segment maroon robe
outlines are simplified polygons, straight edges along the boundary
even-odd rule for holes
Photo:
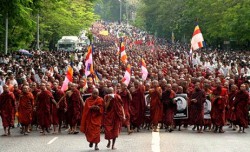
[[[164,117],[163,121],[166,126],[172,126],[174,121],[174,115],[176,111],[176,105],[173,101],[173,99],[174,99],[176,95],[174,91],[173,90],[169,91],[165,90],[167,91],[163,91],[162,96],[163,109]]]
[[[232,108],[234,107],[235,99],[235,97],[237,93],[237,91],[233,91],[235,92],[230,92],[229,94],[227,106],[226,111],[226,120],[233,121],[237,120],[236,119],[235,112]]]
[[[29,93],[22,93],[20,96],[19,100],[18,113],[19,113],[18,115],[18,119],[21,124],[27,126],[30,124],[31,124],[32,120],[32,115],[34,103],[34,98],[32,93],[28,92]]]
[[[65,117],[64,115],[65,113],[66,103],[65,98],[64,100],[60,102],[59,107],[58,109],[56,106],[57,105],[52,104],[52,123],[53,125],[57,125],[63,121]],[[64,96],[64,92],[58,89],[56,91],[55,89],[53,95],[56,102],[58,103],[60,99]]]
[[[121,98],[119,95],[115,94],[114,98],[110,100],[110,103],[107,109],[105,110],[104,115],[103,123],[105,131],[105,139],[109,140],[112,139],[117,138],[120,132],[122,124],[123,118],[123,114],[122,109],[123,111],[122,103],[123,103]],[[108,96],[107,94],[104,98],[104,101],[107,101]]]
[[[191,121],[195,124],[193,125],[203,125],[204,121],[204,103],[206,100],[206,96],[204,91],[200,89],[195,89],[192,95],[191,96],[191,100],[194,99],[195,99],[198,101],[195,103],[191,101],[191,105],[192,104],[194,108],[191,110],[193,110],[192,114],[194,115],[190,115],[190,117]]]
[[[52,115],[52,124],[54,125],[58,125],[59,123],[59,113],[63,115],[64,111],[64,108],[66,107],[60,107],[60,105],[61,105],[65,104],[65,100],[64,100],[60,102],[59,108],[58,110],[56,106],[57,105],[52,104],[51,117]],[[62,91],[58,89],[56,90],[54,90],[53,95],[54,98],[57,103],[59,102],[59,101],[64,95],[63,91]]]
[[[163,109],[159,94],[161,92],[161,88],[159,87],[155,89],[153,89],[149,91],[151,99],[150,102],[150,113],[151,123],[155,126],[157,126],[159,121],[161,121],[162,115],[162,109]]]
[[[19,104],[18,101],[20,96],[22,92],[22,91],[18,89],[14,89],[14,91],[13,91],[16,101],[15,105],[16,105],[15,109],[13,111],[12,115],[13,123],[15,120],[15,118],[16,114],[15,116],[16,112],[16,108],[17,109]]]
[[[240,91],[236,94],[235,99],[235,103],[234,103],[236,119],[236,123],[235,124],[245,128],[249,127],[248,126],[248,109],[249,95],[247,91]]]
[[[131,118],[130,118],[132,125],[136,127],[140,127],[143,122],[144,122],[145,108],[146,108],[145,104],[145,100],[144,91],[145,93],[144,87],[141,86],[141,87],[137,89],[137,90],[132,93],[132,100],[130,106],[131,113],[130,114]]]
[[[38,119],[38,123],[41,127],[45,128],[49,128],[51,124],[51,102],[53,98],[53,96],[51,92],[47,90],[44,91],[40,91],[42,92],[37,95],[37,109]]]
[[[84,133],[86,136],[88,142],[93,143],[98,143],[100,142],[100,138],[101,128],[103,116],[104,107],[103,104],[103,100],[101,97],[97,97],[95,100],[93,97],[88,97],[90,98],[87,98],[83,112],[81,123],[80,131]],[[97,106],[100,108],[98,109],[91,109],[92,106]]]
[[[127,126],[130,125],[130,108],[129,104],[130,106],[130,101],[128,92],[126,90],[124,91],[119,93],[119,94],[121,97],[123,103],[124,111],[126,119],[123,123],[123,125]]]
[[[37,111],[33,110],[32,117],[32,124],[38,124],[37,113]],[[40,91],[39,89],[35,88],[32,92],[33,96],[35,100],[34,105],[36,108],[37,104],[36,102],[37,96]]]
[[[3,92],[0,96],[0,114],[2,118],[2,121],[3,127],[9,127],[14,125],[13,117],[11,116],[13,116],[13,112],[15,109],[15,97],[13,93],[11,92]]]
[[[66,120],[68,124],[72,127],[76,125],[81,119],[81,96],[79,90],[75,89],[70,97],[68,95],[67,100],[67,105]]]
[[[219,98],[213,100],[212,105],[211,116],[211,120],[214,125],[219,126],[224,126],[225,122],[225,108],[227,101],[228,97],[227,90],[224,88],[220,87],[218,88],[218,87],[214,89],[216,90],[213,90],[213,95],[215,96],[219,96],[223,97],[219,99]]]

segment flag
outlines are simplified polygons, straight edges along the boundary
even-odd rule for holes
[[[61,88],[62,91],[66,91],[68,88],[68,84],[69,82],[73,82],[73,68],[69,65],[67,69],[67,73],[66,74],[65,79]]]
[[[105,30],[101,31],[100,30],[99,34],[104,36],[108,36],[109,34],[109,32]]]
[[[128,86],[129,83],[131,78],[131,67],[128,63],[127,68],[125,72],[125,74],[122,80],[122,83],[126,84]]]
[[[125,46],[123,42],[122,42],[120,47],[121,59],[121,60],[124,64],[127,63],[127,57],[125,49]]]
[[[141,59],[141,65],[142,79],[145,81],[146,80],[148,75],[148,71],[146,67],[146,63],[145,63],[144,59]]]
[[[85,76],[88,77],[92,72],[93,74],[93,67],[92,52],[92,47],[91,44],[88,48],[88,50],[85,61]]]
[[[197,25],[194,30],[194,31],[191,41],[191,48],[192,50],[196,50],[203,47],[204,45],[205,47],[205,44],[203,36],[200,29],[198,25]]]

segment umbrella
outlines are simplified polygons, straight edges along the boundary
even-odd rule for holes
[[[25,55],[32,56],[34,55],[28,52],[30,51],[28,51],[23,49],[19,49],[21,50],[17,51]]]

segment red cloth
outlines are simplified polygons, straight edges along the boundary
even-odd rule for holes
[[[224,126],[225,122],[225,107],[227,102],[228,96],[227,91],[226,89],[221,87],[217,87],[214,91],[213,89],[213,95],[216,96],[220,96],[223,98],[217,98],[213,99],[212,103],[211,118],[212,123],[217,126]]]
[[[162,112],[163,108],[160,98],[159,94],[161,94],[161,88],[159,87],[155,89],[153,89],[149,91],[151,99],[150,102],[150,113],[151,121],[154,126],[158,125],[158,123],[161,119],[162,117]]]
[[[64,113],[64,109],[66,108],[66,101],[64,98],[64,100],[60,102],[59,106],[59,110],[56,106],[57,105],[52,104],[52,124],[54,125],[58,125],[59,123],[59,119],[61,123],[62,122],[65,116],[64,115],[65,111]],[[56,102],[58,103],[60,99],[64,96],[64,92],[58,89],[56,90],[54,90],[53,96]]]
[[[240,91],[236,94],[235,99],[235,103],[234,103],[236,118],[236,125],[238,125],[242,127],[247,128],[248,126],[248,109],[249,95],[247,91]]]
[[[192,95],[191,96],[191,100],[194,99],[195,99],[198,101],[195,103],[191,101],[191,103],[193,106],[192,110],[193,110],[192,114],[194,115],[190,115],[190,118],[192,122],[196,125],[203,125],[204,121],[204,103],[206,100],[206,96],[204,91],[199,89],[195,89]]]
[[[5,92],[0,95],[0,115],[1,113],[3,127],[7,127],[15,125],[14,124],[13,117],[12,119],[13,112],[15,109],[15,97],[13,93],[11,92]]]
[[[45,128],[49,128],[51,124],[51,101],[53,98],[53,96],[51,92],[47,90],[44,91],[40,91],[42,92],[37,95],[37,109],[38,119],[38,123],[41,127]]]
[[[88,142],[93,143],[99,143],[100,141],[101,124],[102,124],[103,113],[104,109],[103,100],[101,97],[99,97],[95,99],[92,97],[88,97],[85,103],[85,105],[83,111],[81,123],[80,131],[84,133],[86,137]],[[97,109],[91,109],[92,106],[97,106],[101,109],[95,110]]]
[[[81,96],[79,90],[75,89],[70,97],[67,98],[67,105],[66,120],[67,122],[71,127],[76,125],[81,118]]]
[[[146,109],[145,104],[145,98],[144,94],[145,90],[143,86],[141,86],[141,87],[137,89],[137,90],[132,93],[132,100],[130,106],[131,113],[130,114],[131,118],[130,116],[131,124],[134,125],[136,127],[140,127],[143,122],[144,124],[145,107]]]
[[[34,106],[37,106],[36,102],[37,96],[40,91],[39,89],[35,88],[32,92],[33,96],[35,100],[34,102]],[[37,116],[37,111],[34,111],[33,109],[32,118],[32,124],[37,124],[38,123]]]
[[[164,118],[163,122],[164,122],[166,126],[172,126],[174,121],[173,122],[175,112],[177,107],[176,108],[176,104],[173,102],[173,98],[174,99],[176,95],[174,91],[172,90],[170,91],[163,91],[162,95],[163,109],[164,114]]]
[[[235,111],[232,109],[234,106],[236,93],[237,93],[235,90],[234,92],[230,92],[229,94],[227,106],[226,111],[226,120],[235,121],[236,117],[235,115]]]
[[[34,98],[32,93],[30,92],[26,93],[23,93],[21,94],[19,99],[18,114],[18,119],[21,124],[27,126],[30,124],[31,124],[32,120],[32,116],[34,103]]]
[[[117,138],[120,132],[123,119],[123,114],[122,110],[123,110],[122,104],[122,100],[120,96],[116,94],[115,94],[114,98],[110,100],[110,103],[108,107],[105,111],[104,116],[103,123],[105,131],[105,139],[109,140],[112,139]],[[107,101],[108,96],[107,94],[104,98],[104,101]]]
[[[124,91],[119,93],[119,95],[120,95],[123,102],[124,111],[126,119],[123,123],[123,125],[127,126],[130,125],[130,101],[129,96],[127,91],[126,90]]]

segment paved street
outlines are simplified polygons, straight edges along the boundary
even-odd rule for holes
[[[99,145],[100,151],[134,152],[160,152],[158,151],[167,152],[212,152],[249,152],[250,148],[250,132],[248,129],[246,134],[241,134],[232,131],[225,126],[226,133],[222,134],[215,134],[210,132],[206,132],[202,134],[195,133],[190,129],[192,128],[184,129],[180,132],[179,131],[175,131],[171,133],[165,132],[161,129],[159,133],[151,133],[150,131],[144,130],[138,133],[134,133],[131,135],[127,135],[125,131],[122,132],[117,141],[116,146],[117,150],[111,150],[106,148],[107,141],[105,140],[103,134],[101,137],[101,142]],[[39,131],[35,131],[27,136],[19,135],[19,128],[11,129],[12,135],[9,137],[0,137],[0,151],[3,152],[69,152],[81,152],[92,151],[94,150],[89,148],[87,143],[83,134],[73,135],[68,135],[65,131],[61,134],[55,135],[50,134],[44,136],[39,134]],[[1,127],[0,132],[3,133],[3,129]]]

